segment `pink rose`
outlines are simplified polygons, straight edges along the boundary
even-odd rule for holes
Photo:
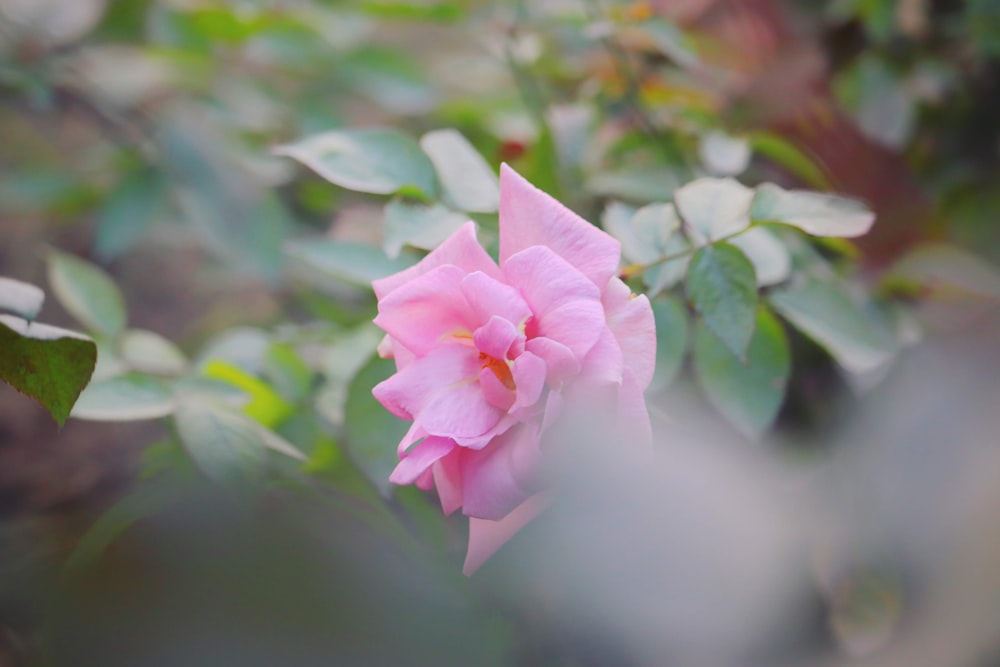
[[[374,388],[374,396],[393,414],[414,423],[398,447],[400,460],[389,481],[437,489],[445,514],[460,508],[470,519],[470,539],[464,570],[469,575],[546,505],[539,481],[542,437],[571,401],[597,398],[649,441],[649,424],[643,392],[651,380],[655,361],[654,319],[646,296],[636,297],[616,275],[620,257],[620,243],[527,182],[509,166],[501,166],[499,267],[476,240],[475,223],[468,222],[414,267],[375,282],[379,313],[374,322],[387,333],[379,353],[395,359],[398,372]]]

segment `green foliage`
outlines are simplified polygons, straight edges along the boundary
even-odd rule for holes
[[[707,327],[712,330],[739,359],[744,359],[746,350],[754,331],[757,306],[756,278],[753,266],[743,253],[732,245],[722,243],[700,248],[691,259],[686,278],[686,287],[688,295]]]
[[[126,325],[126,316],[123,296],[114,281],[103,271],[94,265],[68,254],[54,251],[47,256],[49,283],[60,302],[84,327],[103,337],[114,338],[122,332]]]

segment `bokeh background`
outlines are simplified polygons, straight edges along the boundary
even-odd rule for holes
[[[321,371],[302,380],[293,361],[269,376],[303,381],[285,436],[310,456],[304,470],[281,463],[255,479],[222,486],[204,479],[171,448],[172,428],[160,422],[96,423],[73,419],[59,429],[41,407],[0,385],[0,665],[764,665],[981,666],[1000,664],[1000,445],[998,441],[1000,248],[1000,3],[993,0],[662,0],[425,1],[341,0],[0,0],[0,274],[47,286],[45,258],[53,247],[102,265],[124,292],[130,326],[155,332],[195,359],[242,360],[265,344],[312,345]],[[376,246],[383,242],[383,198],[340,189],[273,152],[275,147],[331,128],[394,127],[414,136],[442,127],[458,128],[494,168],[503,160],[593,222],[612,200],[641,206],[704,172],[842,193],[864,200],[878,215],[873,231],[842,252],[869,292],[908,304],[921,334],[876,381],[851,379],[816,345],[794,338],[794,374],[775,426],[760,442],[745,441],[710,411],[685,379],[649,394],[658,437],[655,466],[607,455],[610,444],[577,432],[580,460],[552,475],[564,498],[470,580],[459,575],[465,527],[413,488],[389,494],[366,474],[385,467],[380,442],[392,458],[398,431],[351,391],[360,370],[369,386],[385,367],[356,358],[372,336],[355,328],[373,313],[371,293],[311,273],[288,257],[286,242],[322,236]],[[930,243],[917,284],[886,278],[907,254]],[[78,324],[50,297],[43,319],[71,328]]]

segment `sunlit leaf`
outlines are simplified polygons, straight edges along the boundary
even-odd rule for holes
[[[96,364],[97,348],[93,341],[75,332],[25,320],[8,315],[0,315],[0,378],[22,393],[34,399],[44,407],[60,426],[64,423],[82,390],[90,380]]]
[[[757,188],[753,201],[751,216],[755,222],[773,222],[791,225],[815,236],[852,237],[867,233],[875,219],[874,215],[863,203],[843,197],[807,191],[785,190],[773,184],[763,184]]]
[[[743,361],[734,356],[728,347],[703,323],[697,327],[694,345],[694,370],[699,384],[712,404],[740,431],[749,437],[758,438],[772,423],[784,398],[791,363],[787,339],[779,322],[766,309],[759,309],[755,329]]]
[[[309,137],[298,142],[276,148],[274,152],[297,160],[331,182],[347,189],[378,194],[392,194],[405,189],[413,190],[428,198],[434,197],[437,188],[434,165],[413,139],[397,131],[388,129],[368,128],[333,131]]]
[[[67,311],[89,330],[111,338],[116,336],[124,329],[126,322],[125,304],[121,293],[114,281],[100,268],[75,256],[52,250],[47,257],[49,282],[56,296]]]
[[[187,361],[182,351],[172,342],[155,332],[137,329],[129,329],[123,333],[120,343],[120,351],[122,359],[132,368],[138,371],[155,374],[170,375],[177,375],[184,372]]]
[[[219,360],[209,360],[202,367],[202,373],[208,378],[226,382],[241,390],[250,397],[250,401],[242,408],[242,412],[267,427],[274,427],[289,417],[294,411],[294,407],[287,402],[271,387],[265,382],[235,365]]]
[[[706,324],[738,358],[743,359],[755,326],[758,298],[754,266],[739,249],[724,243],[701,247],[694,255],[688,268],[686,283],[688,296]]]

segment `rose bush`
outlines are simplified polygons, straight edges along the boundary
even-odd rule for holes
[[[464,571],[470,573],[545,506],[538,475],[543,456],[542,437],[572,402],[599,400],[648,442],[649,424],[643,392],[653,376],[656,344],[653,314],[646,296],[635,296],[617,276],[620,244],[503,165],[501,171],[499,266],[477,241],[474,223],[468,222],[415,266],[374,283],[379,312],[374,322],[387,333],[379,352],[395,360],[398,372],[374,388],[374,396],[393,414],[414,423],[398,446],[400,461],[389,480],[436,490],[446,514],[461,508],[470,519],[470,540]]]

